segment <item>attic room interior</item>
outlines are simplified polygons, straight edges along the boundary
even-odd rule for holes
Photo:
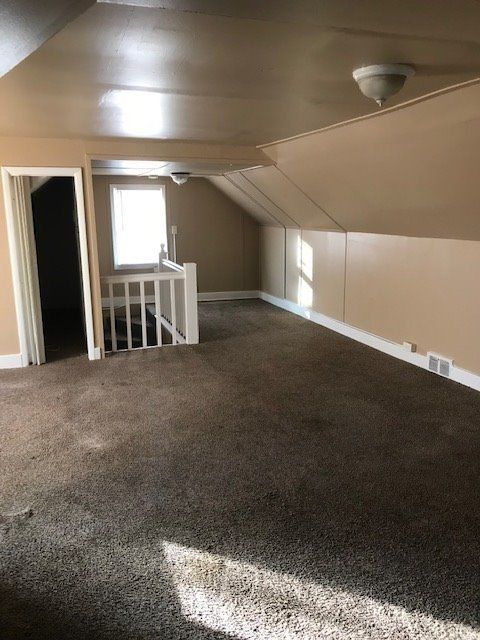
[[[0,637],[4,640],[296,640],[480,640],[480,496],[480,300],[477,293],[480,270],[480,1],[282,0],[18,0],[0,5]]]

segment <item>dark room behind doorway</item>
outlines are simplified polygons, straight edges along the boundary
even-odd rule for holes
[[[32,205],[40,290],[46,358],[47,362],[86,352],[77,227],[74,184],[73,177],[56,177],[50,179],[39,188],[32,193]]]

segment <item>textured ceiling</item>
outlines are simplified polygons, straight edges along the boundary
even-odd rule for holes
[[[403,36],[415,35],[419,37],[469,40],[478,41],[478,11],[477,0],[460,1],[450,0],[437,0],[433,3],[416,0],[358,0],[354,2],[349,0],[169,0],[97,0],[103,3],[141,7],[160,8],[209,15],[287,23],[305,23],[317,26],[381,32]]]
[[[406,100],[480,75],[480,3],[475,0],[439,1],[433,3],[393,0],[356,2],[336,0],[284,2],[204,1],[181,0],[132,2],[123,5],[103,3],[91,7],[1,80],[0,135],[75,137],[116,137],[159,138],[255,145],[313,130],[376,110],[376,106],[361,95],[351,77],[352,69],[363,64],[394,61],[411,62],[417,67],[417,74],[390,104]]]
[[[0,7],[0,78],[42,45],[49,38],[59,31],[89,7],[94,4],[96,0],[2,0]]]

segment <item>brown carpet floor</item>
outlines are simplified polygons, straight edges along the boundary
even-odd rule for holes
[[[201,344],[120,354],[92,364],[80,356],[27,370],[0,371],[0,638],[4,639],[240,639],[271,640],[426,638],[480,639],[480,394],[396,360],[259,301],[201,304]]]

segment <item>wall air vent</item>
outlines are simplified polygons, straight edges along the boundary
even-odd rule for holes
[[[451,360],[440,358],[439,365],[439,374],[446,377],[450,377],[451,370],[452,364],[453,364]]]
[[[446,377],[450,377],[453,364],[453,361],[433,353],[427,353],[428,361],[428,370],[443,376]]]
[[[439,369],[439,358],[436,356],[432,354],[428,354],[428,369],[433,372],[438,373]]]

